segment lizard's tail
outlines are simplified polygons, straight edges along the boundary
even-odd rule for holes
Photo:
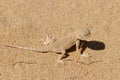
[[[35,48],[27,47],[20,46],[12,45],[5,45],[3,46],[16,48],[27,50],[40,52],[44,52],[44,53],[49,51],[48,47]]]

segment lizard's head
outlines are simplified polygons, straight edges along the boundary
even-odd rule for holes
[[[90,30],[87,28],[81,28],[77,30],[76,31],[76,38],[79,39],[83,39],[89,36],[90,34]]]

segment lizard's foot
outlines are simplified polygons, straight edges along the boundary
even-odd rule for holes
[[[62,64],[63,65],[64,65],[64,61],[62,60],[58,60],[58,63]]]
[[[58,60],[58,61],[55,65],[55,66],[59,64],[60,64],[64,65],[64,61],[62,60]]]
[[[47,35],[46,39],[44,40],[43,41],[44,45],[48,45],[51,44],[51,43],[56,41],[56,38],[50,35]]]
[[[91,56],[86,53],[84,53],[79,56],[87,58]]]
[[[60,63],[64,64],[63,60],[58,60],[58,63]]]

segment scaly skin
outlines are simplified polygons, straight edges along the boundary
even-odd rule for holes
[[[66,52],[66,50],[67,50],[72,47],[72,46],[76,44],[76,50],[79,54],[80,53],[79,50],[79,46],[80,40],[85,38],[90,35],[90,33],[89,29],[85,28],[82,28],[78,29],[74,32],[69,35],[66,36],[60,39],[53,44],[47,45],[45,47],[37,48],[31,48],[19,46],[11,45],[6,45],[4,46],[18,48],[28,50],[41,52],[45,53],[43,52],[50,52],[61,53],[61,54],[58,59],[59,62],[61,62],[61,59],[65,56]]]

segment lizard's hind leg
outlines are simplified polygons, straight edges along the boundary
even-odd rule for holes
[[[56,41],[56,38],[50,35],[47,35],[46,39],[45,40],[43,39],[44,46],[45,45],[50,45],[51,43]]]

